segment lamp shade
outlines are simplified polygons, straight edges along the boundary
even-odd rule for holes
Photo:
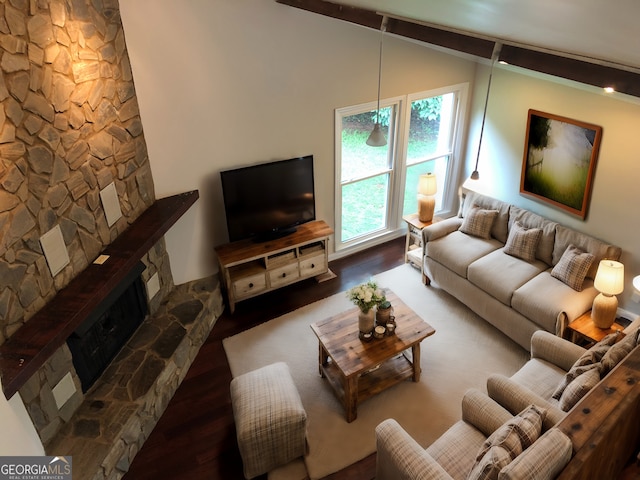
[[[381,124],[376,122],[373,129],[366,142],[367,145],[376,147],[381,146],[385,146],[387,143],[386,139],[383,133],[382,134]]]
[[[633,278],[633,286],[636,292],[639,293],[640,293],[640,275]]]
[[[619,262],[611,260],[602,260],[599,264],[595,279],[594,285],[597,290],[606,295],[617,295],[623,292],[624,288],[624,265]]]
[[[437,191],[437,184],[435,175],[430,173],[419,176],[418,193],[425,195],[434,195]]]

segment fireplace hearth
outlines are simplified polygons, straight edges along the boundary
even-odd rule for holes
[[[145,268],[144,263],[140,262],[112,292],[73,333],[67,340],[67,344],[72,355],[72,361],[81,382],[83,394],[88,391],[143,321],[148,311],[145,287],[142,280],[141,275]]]

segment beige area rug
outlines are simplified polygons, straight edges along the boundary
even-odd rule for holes
[[[444,291],[422,285],[419,271],[407,264],[375,276],[379,286],[391,289],[409,306],[436,329],[436,333],[422,342],[422,374],[420,383],[405,381],[358,405],[358,418],[352,423],[346,423],[343,410],[325,379],[318,375],[318,342],[309,325],[353,306],[343,292],[319,301],[227,339],[223,341],[233,377],[271,363],[283,360],[288,364],[308,415],[308,432],[309,454],[303,459],[310,479],[318,479],[335,472],[375,452],[375,427],[385,418],[394,418],[423,446],[428,446],[461,416],[461,399],[467,389],[474,387],[485,391],[486,378],[494,372],[510,376],[528,360],[528,353]],[[270,479],[299,479],[299,468],[289,468],[270,473]]]

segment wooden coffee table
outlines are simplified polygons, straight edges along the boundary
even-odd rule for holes
[[[425,338],[435,333],[435,329],[419,317],[392,292],[387,292],[386,297],[393,304],[396,326],[395,334],[379,338],[374,338],[367,342],[359,338],[357,307],[310,325],[319,340],[319,371],[321,376],[327,378],[338,398],[345,408],[347,422],[351,422],[357,418],[357,404],[408,378],[418,383],[420,379],[420,342]],[[407,354],[411,348],[411,355]]]

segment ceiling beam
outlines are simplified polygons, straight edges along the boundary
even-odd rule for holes
[[[469,33],[427,25],[417,20],[397,17],[393,15],[357,7],[348,6],[324,0],[277,0],[275,2],[374,29],[380,30],[384,16],[388,18],[387,32],[392,34],[487,59],[491,59],[495,43],[503,44],[500,59],[508,64],[602,88],[611,86],[617,92],[640,97],[640,74],[627,70],[604,65],[602,61],[595,63],[566,56],[549,53],[498,39],[483,38]]]
[[[403,37],[412,39],[480,57],[490,59],[492,54],[495,42],[490,40],[470,36],[451,31],[430,26],[391,16],[388,16],[387,33],[392,33]],[[323,0],[277,0],[275,2],[367,27],[376,29],[380,29],[385,14],[383,13],[357,7],[343,5]]]
[[[607,66],[578,60],[542,52],[509,45],[504,45],[501,50],[499,60],[515,66],[603,88],[609,87],[618,92],[640,97],[640,75],[629,71],[617,69]]]

